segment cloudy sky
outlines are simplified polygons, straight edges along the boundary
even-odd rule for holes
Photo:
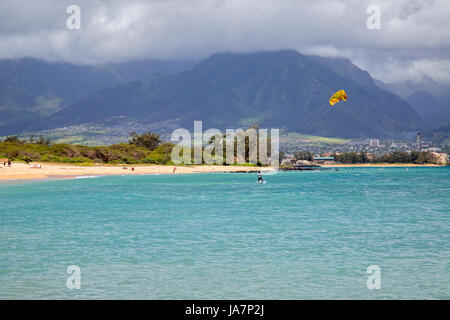
[[[346,57],[384,82],[394,82],[408,80],[419,81],[427,77],[440,82],[450,83],[450,0],[316,0],[312,1],[296,0],[126,0],[0,0],[0,58],[35,57],[53,61],[65,61],[82,64],[103,63],[148,58],[171,59],[200,59],[220,51],[244,52],[293,48],[303,53]],[[66,21],[70,15],[65,12],[69,5],[78,5],[81,10],[81,29],[69,30],[66,26]],[[379,30],[367,28],[367,21],[371,14],[366,11],[371,4],[380,7],[381,26]]]

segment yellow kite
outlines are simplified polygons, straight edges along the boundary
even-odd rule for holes
[[[347,100],[347,96],[344,90],[339,90],[331,97],[329,101],[330,105],[333,105],[341,100],[345,101]]]

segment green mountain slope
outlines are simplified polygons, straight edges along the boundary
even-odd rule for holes
[[[436,127],[442,124],[450,121],[450,93],[446,96],[436,96],[427,91],[416,91],[405,99],[427,123],[431,126]]]
[[[18,133],[48,116],[70,105],[87,98],[100,90],[122,82],[153,78],[158,74],[166,74],[175,73],[189,69],[193,66],[194,61],[180,61],[146,60],[112,64],[104,66],[83,66],[64,63],[50,63],[42,60],[25,58],[21,59],[0,60],[0,135]]]
[[[372,136],[390,136],[421,129],[424,125],[422,120],[408,104],[396,96],[379,88],[368,74],[353,65],[347,60],[329,60],[325,58],[309,57],[292,50],[272,52],[263,52],[248,54],[215,54],[188,71],[173,75],[160,76],[148,81],[123,84],[102,90],[94,95],[51,116],[35,129],[52,128],[89,122],[105,123],[115,118],[130,119],[150,124],[159,121],[176,119],[180,126],[190,127],[194,120],[203,120],[205,127],[227,128],[257,124],[263,127],[280,127],[299,132],[327,136],[353,137]],[[329,97],[338,89],[346,89],[349,99],[332,107],[328,103]]]
[[[62,109],[66,106],[88,97],[103,88],[113,85],[119,81],[118,77],[108,69],[89,66],[80,66],[58,63],[49,63],[34,59],[21,59],[17,60],[0,60],[0,133],[19,132],[36,121]]]

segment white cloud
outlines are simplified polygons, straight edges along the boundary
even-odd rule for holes
[[[406,62],[393,59],[389,59],[386,63],[384,63],[373,72],[375,77],[384,77],[385,81],[389,83],[402,82],[410,80],[416,82],[424,81],[430,79],[440,83],[450,84],[450,60],[430,59],[420,59]]]
[[[202,58],[219,51],[247,51],[293,48],[305,53],[329,56],[345,56],[383,80],[388,81],[406,76],[417,79],[425,75],[435,79],[448,80],[448,62],[450,58],[450,6],[448,0],[365,0],[361,1],[327,0],[304,1],[298,0],[133,0],[126,1],[114,0],[105,1],[97,0],[42,0],[36,3],[25,0],[2,0],[0,4],[0,58],[31,56],[51,60],[60,60],[78,63],[102,63],[112,61],[122,61],[139,58]],[[75,3],[81,7],[82,19],[81,30],[66,30],[66,7]],[[381,7],[381,30],[367,30],[367,6],[375,4]]]

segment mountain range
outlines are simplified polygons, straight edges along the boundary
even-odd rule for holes
[[[118,82],[118,77],[108,70],[87,66],[79,66],[57,63],[53,64],[34,59],[22,59],[18,60],[0,60],[0,134],[19,132],[37,121],[95,93],[102,88],[113,85]]]
[[[399,96],[411,105],[421,117],[425,120],[426,124],[432,128],[438,128],[438,127],[446,124],[450,124],[450,85],[442,84],[428,78],[422,80],[417,82],[407,81],[390,84],[386,84],[376,79],[376,84],[382,88]]]
[[[0,134],[18,133],[45,119],[52,114],[79,101],[86,99],[100,90],[125,81],[150,78],[158,74],[167,74],[179,72],[190,68],[195,63],[191,61],[169,61],[147,60],[130,62],[99,66],[82,66],[66,63],[51,63],[36,59],[27,58],[23,59],[16,59],[0,60]]]
[[[244,127],[257,124],[261,127],[276,127],[296,132],[326,136],[347,137],[381,137],[396,136],[424,129],[429,125],[410,104],[418,100],[406,101],[388,90],[366,72],[355,66],[348,59],[307,56],[293,50],[241,54],[235,53],[218,53],[198,63],[190,61],[173,63],[165,62],[145,61],[103,66],[83,66],[50,63],[32,59],[0,61],[0,134],[18,133],[24,130],[35,131],[88,123],[98,123],[106,125],[112,121],[136,121],[145,124],[171,120],[181,127],[191,127],[194,120],[203,120],[204,128],[223,128]],[[331,107],[328,102],[329,98],[336,90],[344,89],[350,99]]]

